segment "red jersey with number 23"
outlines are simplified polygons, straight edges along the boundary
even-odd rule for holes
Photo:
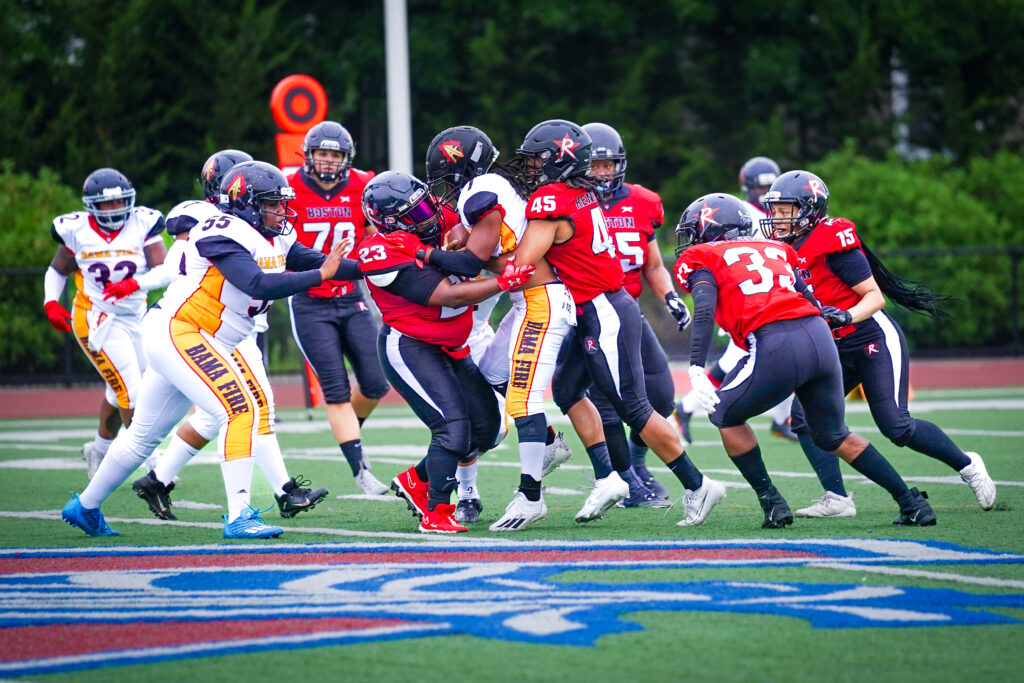
[[[404,334],[424,342],[440,346],[450,351],[464,347],[473,325],[473,305],[456,308],[421,305],[388,290],[378,284],[398,277],[398,271],[411,268],[436,270],[397,250],[385,235],[378,233],[368,235],[356,250],[361,270],[364,274],[371,296],[380,310],[385,323]],[[462,281],[456,275],[445,276],[453,282]],[[417,239],[410,232],[402,236],[412,240]],[[437,271],[440,280],[445,278]]]
[[[818,309],[794,289],[794,267],[798,261],[795,250],[788,244],[765,240],[743,240],[699,244],[689,248],[678,258],[674,271],[676,280],[685,291],[690,291],[690,275],[702,268],[710,271],[718,287],[715,318],[720,327],[728,331],[733,341],[744,350],[750,350],[746,337],[755,330],[771,322],[819,315]]]
[[[584,303],[603,293],[621,289],[624,279],[623,271],[607,228],[605,217],[594,191],[571,189],[564,183],[555,183],[538,187],[527,202],[526,218],[548,220],[569,219],[575,227],[574,235],[564,243],[552,245],[545,257],[572,295],[576,304]]]
[[[298,243],[328,255],[337,243],[349,236],[354,240],[354,245],[359,245],[365,234],[365,218],[361,208],[361,196],[366,184],[375,176],[374,172],[349,169],[349,182],[344,188],[326,193],[300,169],[288,177],[289,184],[296,193],[296,199],[289,202],[289,208],[295,210],[297,214],[294,224]],[[324,280],[321,284],[311,288],[308,292],[309,296],[316,298],[329,298],[353,293],[361,299],[359,291],[353,282],[338,280]]]

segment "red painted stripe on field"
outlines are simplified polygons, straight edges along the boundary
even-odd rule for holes
[[[819,554],[805,551],[768,548],[665,548],[659,549],[531,550],[488,551],[476,550],[411,552],[407,551],[377,552],[258,553],[242,555],[201,555],[108,556],[41,558],[0,558],[0,574],[167,569],[184,569],[202,567],[242,567],[272,565],[308,565],[313,564],[380,563],[537,562],[682,562],[745,561],[824,558]]]
[[[269,637],[331,632],[344,632],[375,628],[385,628],[415,624],[409,620],[354,617],[327,617],[303,619],[227,620],[198,622],[194,621],[167,621],[144,623],[87,623],[16,627],[0,629],[0,637],[6,645],[0,651],[0,662],[18,662],[43,658],[76,656],[94,653],[155,647],[171,647],[197,643],[220,642],[224,643]]]

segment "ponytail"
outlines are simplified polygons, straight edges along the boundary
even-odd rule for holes
[[[935,293],[925,284],[900,278],[887,269],[884,265],[862,241],[861,247],[867,259],[873,275],[884,295],[891,300],[913,312],[927,315],[935,319],[952,317],[939,305],[947,302],[954,301],[955,297]]]

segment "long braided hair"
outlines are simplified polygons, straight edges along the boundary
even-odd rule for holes
[[[528,177],[526,161],[527,157],[516,155],[507,162],[493,164],[489,171],[507,180],[516,192],[522,199],[527,200],[538,186],[526,178]],[[588,175],[575,175],[565,180],[566,186],[572,189],[592,191],[596,189],[600,181]]]
[[[935,319],[952,317],[940,305],[947,302],[956,301],[955,297],[936,293],[927,285],[919,282],[903,279],[892,273],[870,249],[861,241],[861,247],[868,261],[871,271],[883,294],[891,300],[913,312],[925,315]]]

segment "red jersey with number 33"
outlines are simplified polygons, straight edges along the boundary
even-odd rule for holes
[[[552,244],[545,257],[572,295],[577,305],[586,302],[603,293],[620,289],[623,285],[624,275],[608,230],[604,214],[594,191],[570,189],[564,182],[541,186],[533,193],[527,203],[526,219],[556,220],[569,219],[575,227],[573,237],[561,244]]]
[[[661,198],[658,194],[640,185],[625,183],[612,197],[602,198],[601,206],[625,276],[624,286],[631,296],[638,298],[642,291],[641,273],[647,258],[649,243],[655,240],[655,229],[664,224],[664,212]]]
[[[458,349],[465,345],[473,325],[473,305],[456,308],[421,305],[390,291],[379,285],[397,278],[397,271],[406,268],[424,269],[423,263],[394,248],[384,234],[369,234],[355,251],[373,299],[381,312],[383,321],[401,333],[427,343],[434,344],[450,350]],[[452,275],[447,278],[455,283],[462,280],[456,276]],[[406,239],[416,239],[410,233]]]
[[[375,176],[374,172],[349,169],[349,183],[344,188],[325,192],[300,169],[288,177],[288,182],[296,194],[296,199],[289,202],[289,207],[298,213],[294,223],[297,241],[305,246],[328,255],[335,245],[347,237],[353,238],[355,245],[359,245],[365,234],[365,218],[361,208],[361,198],[364,187]],[[326,280],[309,290],[309,297],[328,298],[354,293],[359,296],[359,291],[352,282],[340,280]]]
[[[818,309],[794,289],[794,267],[798,261],[795,250],[788,244],[765,240],[743,240],[700,244],[688,248],[678,259],[674,270],[675,278],[684,291],[690,291],[689,280],[691,274],[702,268],[710,271],[718,287],[715,318],[720,327],[728,331],[733,341],[744,350],[748,350],[747,335],[766,324],[777,321],[819,315]]]
[[[827,254],[857,249],[861,251],[861,243],[857,235],[854,223],[844,218],[829,218],[816,226],[804,242],[797,248],[798,268],[802,278],[810,285],[815,296],[822,305],[834,306],[842,310],[847,310],[858,302],[862,297],[830,270],[826,262]]]

